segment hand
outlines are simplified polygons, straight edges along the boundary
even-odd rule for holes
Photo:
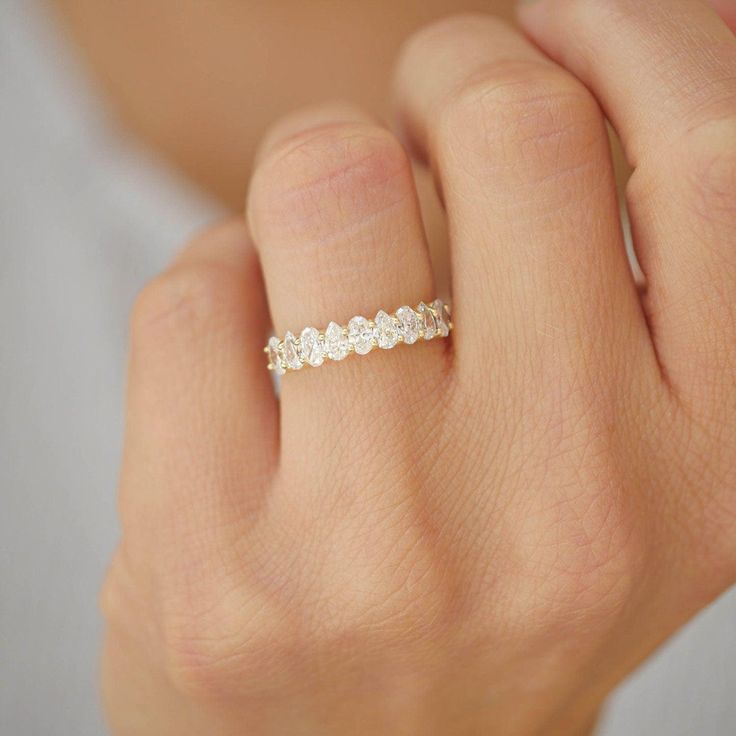
[[[543,0],[522,9],[523,25],[543,50],[490,17],[470,16],[442,21],[409,40],[399,64],[397,88],[402,121],[414,148],[432,165],[446,207],[451,245],[454,331],[451,337],[285,375],[280,402],[274,398],[261,351],[271,319],[277,334],[426,300],[435,294],[409,161],[395,137],[351,108],[328,108],[295,115],[274,128],[264,143],[249,193],[248,225],[235,222],[206,233],[143,293],[133,315],[127,435],[120,493],[123,537],[102,596],[108,627],[103,679],[110,720],[117,735],[254,734],[574,734],[588,731],[606,694],[663,640],[736,579],[736,41],[717,16],[693,0],[645,3],[634,0]],[[636,290],[626,258],[601,105],[620,134],[633,168],[629,198],[637,251],[649,284],[643,298]]]

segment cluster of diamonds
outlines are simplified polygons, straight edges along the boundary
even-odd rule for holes
[[[331,322],[323,332],[313,327],[307,327],[297,336],[288,331],[282,341],[272,336],[265,350],[268,356],[268,369],[282,375],[288,371],[299,370],[306,365],[318,367],[326,360],[340,361],[352,353],[365,356],[375,348],[390,349],[401,343],[411,345],[420,340],[428,341],[436,337],[447,337],[452,327],[448,306],[438,299],[428,304],[421,302],[416,309],[403,305],[393,315],[380,310],[372,320],[356,315],[345,326]]]

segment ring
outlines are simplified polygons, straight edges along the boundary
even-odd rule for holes
[[[390,349],[401,343],[411,345],[420,340],[428,341],[436,337],[447,337],[452,329],[449,306],[439,299],[435,299],[429,305],[422,301],[415,309],[408,306],[402,306],[392,314],[380,310],[372,321],[361,316],[354,316],[345,326],[332,321],[323,332],[311,326],[303,329],[298,337],[288,331],[282,340],[275,336],[270,338],[264,350],[268,357],[268,369],[279,375],[300,369],[306,365],[317,367],[323,364],[325,360],[340,361],[350,354],[365,355],[375,348]]]

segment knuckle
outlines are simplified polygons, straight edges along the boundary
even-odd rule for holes
[[[606,625],[621,612],[636,585],[642,569],[644,539],[637,529],[633,515],[611,491],[611,484],[602,481],[592,472],[593,479],[585,489],[572,495],[569,488],[562,488],[527,518],[523,524],[520,539],[524,539],[524,564],[514,577],[512,603],[499,614],[504,617],[503,626],[521,626],[526,632],[535,632],[543,636],[556,636],[568,632],[569,628],[593,630],[600,625]],[[538,543],[540,539],[548,540],[543,546]]]
[[[387,205],[386,184],[398,176],[408,176],[409,168],[408,158],[401,144],[389,132],[369,123],[336,123],[301,132],[278,144],[257,167],[251,183],[248,212],[255,229],[264,218],[269,224],[284,223],[288,226],[308,224],[316,218],[321,218],[333,202],[336,207],[343,207],[347,202],[353,208],[358,204],[368,210],[379,210]]]
[[[486,585],[479,597],[484,604],[482,619],[491,622],[496,629],[509,630],[523,637],[525,633],[549,637],[570,633],[569,626],[593,629],[615,618],[632,593],[648,556],[649,542],[628,492],[629,480],[619,464],[618,440],[610,432],[612,416],[627,424],[633,420],[610,407],[592,410],[589,401],[572,412],[564,395],[552,403],[525,407],[512,421],[523,422],[536,439],[538,450],[525,456],[524,468],[516,477],[503,480],[515,490],[497,525],[502,530],[513,530],[513,539],[505,536],[509,531],[499,531],[510,547],[480,561],[482,573],[476,577]],[[544,495],[536,492],[544,486]]]
[[[198,701],[203,702],[251,693],[267,683],[272,672],[281,670],[286,652],[293,649],[292,632],[282,624],[282,613],[274,611],[264,600],[249,598],[241,586],[227,589],[198,591],[197,604],[178,599],[165,604],[161,632],[163,666],[168,679],[177,690]]]
[[[329,616],[320,618],[316,641],[319,650],[338,651],[347,642],[355,642],[361,650],[368,651],[394,650],[411,641],[432,640],[450,607],[448,600],[450,593],[429,580],[438,576],[439,570],[419,566],[407,574],[403,571],[372,585],[370,594],[346,596],[346,592],[332,594],[332,600],[339,601],[339,607]]]
[[[173,633],[169,627],[166,634],[163,657],[166,675],[176,690],[196,700],[205,700],[229,693],[233,689],[232,680],[237,678],[238,669],[234,665],[236,648],[216,632],[206,631],[200,626],[184,628],[180,623]]]
[[[238,678],[238,671],[233,665],[233,653],[224,642],[219,641],[216,636],[210,633],[206,635],[191,635],[167,643],[164,649],[165,672],[169,680],[177,691],[197,701],[205,701],[230,694],[233,689],[233,680]]]
[[[309,657],[322,661],[343,659],[347,649],[364,655],[389,651],[405,651],[415,642],[430,641],[440,633],[440,623],[448,620],[455,596],[447,577],[447,564],[417,530],[407,528],[407,510],[404,503],[391,501],[375,515],[370,514],[356,523],[352,530],[361,543],[333,544],[330,552],[300,569],[281,605],[286,609],[299,611],[301,636],[298,645]],[[293,569],[291,556],[281,564]],[[380,536],[374,529],[382,529]]]
[[[197,333],[205,326],[210,325],[217,315],[228,311],[223,309],[231,299],[236,288],[236,279],[232,272],[221,264],[201,262],[193,264],[182,264],[155,278],[144,287],[137,298],[131,313],[130,324],[131,337],[134,343],[160,340],[173,333]]]
[[[536,169],[535,176],[544,179],[564,165],[570,168],[567,159],[587,157],[590,146],[600,135],[602,128],[602,114],[592,95],[578,81],[543,62],[508,61],[494,64],[477,71],[454,89],[438,106],[434,133],[439,151],[446,151],[451,157],[477,161],[479,170],[502,167],[507,170],[518,162],[522,165],[532,163]]]

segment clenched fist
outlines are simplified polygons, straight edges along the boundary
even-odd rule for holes
[[[275,397],[262,352],[271,324],[278,335],[431,300],[435,290],[409,158],[394,135],[349,106],[314,109],[283,120],[265,138],[250,188],[246,219],[206,232],[142,294],[133,316],[127,432],[120,496],[123,536],[102,596],[108,627],[103,677],[110,723],[119,736],[398,734],[570,735],[588,733],[605,698],[619,680],[683,623],[736,580],[736,40],[720,19],[697,0],[542,0],[524,7],[520,18],[532,40],[486,16],[466,16],[440,22],[409,39],[397,68],[397,99],[406,136],[434,173],[446,212],[450,238],[454,332],[448,337],[289,372]],[[646,293],[637,290],[625,253],[604,114],[618,131],[634,171],[627,194],[636,250],[647,280]]]

